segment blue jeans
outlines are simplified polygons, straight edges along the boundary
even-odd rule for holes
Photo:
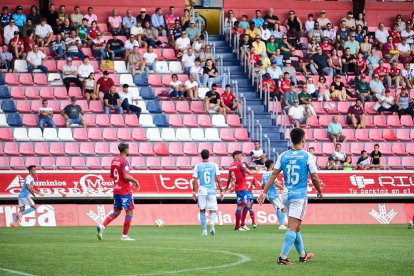
[[[111,110],[115,110],[115,111],[119,113],[117,114],[123,114],[123,108],[120,106],[112,105],[114,106],[105,106],[104,109],[104,113],[108,115],[109,115]]]
[[[146,65],[145,70],[145,74],[147,75],[149,74],[149,70],[151,70],[155,72],[155,67],[156,63],[155,61],[152,63],[147,62]]]
[[[28,72],[30,73],[34,73],[32,72],[36,69],[40,69],[43,73],[48,74],[48,70],[47,67],[46,67],[42,65],[38,65],[37,68],[35,68],[31,65],[28,65]]]
[[[106,50],[100,49],[93,51],[93,55],[96,57],[98,57],[102,60],[106,59],[107,57],[107,53],[104,51]]]
[[[322,69],[316,70],[315,66],[312,64],[310,64],[310,69],[313,74],[318,75],[319,75],[319,72],[317,71],[321,71],[328,75],[328,76],[333,77],[333,71],[330,67],[326,67]]]
[[[204,74],[203,79],[203,85],[205,86],[209,85],[208,86],[210,90],[212,86],[212,84],[216,84],[221,82],[221,88],[222,86],[223,90],[226,84],[226,75],[218,75],[217,77],[211,78],[210,78],[208,74]]]
[[[68,57],[73,57],[71,58],[75,57],[78,57],[79,59],[83,59],[84,55],[83,53],[79,51],[80,52],[67,52],[66,55]]]
[[[115,57],[118,56],[123,58],[125,53],[125,49],[115,49],[117,50],[112,50],[112,53],[108,53],[111,55],[111,59],[114,60],[115,60]]]
[[[66,55],[65,55],[63,50],[62,47],[58,47],[55,51],[55,52],[59,57],[60,58],[66,59]]]
[[[45,118],[40,119],[39,126],[42,130],[46,127],[44,126],[47,125],[52,128],[56,128],[56,126],[52,119],[53,118],[47,117],[43,117]]]
[[[174,90],[170,92],[169,96],[172,97],[182,97],[184,93],[185,92],[181,91]]]

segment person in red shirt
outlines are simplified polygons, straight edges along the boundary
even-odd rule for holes
[[[329,43],[329,40],[326,36],[323,40],[323,43],[320,44],[320,46],[323,52],[324,53],[329,56],[331,55],[331,51],[334,49],[333,45]]]
[[[99,78],[97,82],[96,83],[96,91],[100,92],[99,93],[99,98],[102,102],[103,100],[104,96],[107,92],[108,94],[110,89],[114,84],[114,81],[109,76],[109,72],[105,70],[103,73],[103,77]]]
[[[374,68],[374,75],[377,74],[382,82],[389,87],[391,87],[391,78],[389,74],[389,69],[384,66],[385,63],[384,60],[380,60],[379,65],[375,70]]]
[[[26,55],[25,51],[24,50],[24,43],[23,39],[20,38],[20,35],[18,31],[16,31],[14,32],[14,36],[9,42],[9,47],[12,51],[13,55],[16,59],[25,59]]]
[[[113,191],[114,201],[114,211],[106,217],[102,225],[97,226],[98,235],[97,235],[99,240],[101,240],[103,232],[107,225],[119,216],[123,208],[125,210],[126,214],[121,240],[125,240],[129,241],[133,239],[128,236],[130,226],[133,214],[134,206],[134,200],[132,194],[133,192],[130,181],[134,184],[136,191],[139,191],[140,186],[138,181],[129,174],[129,163],[127,159],[129,152],[129,147],[128,143],[121,142],[118,146],[120,152],[120,156],[113,159],[111,163],[110,177],[113,179],[114,185]]]
[[[397,63],[393,63],[392,62],[391,67],[389,71],[389,74],[391,78],[391,80],[395,82],[396,89],[397,88],[401,88],[401,87],[403,83],[402,74],[401,69],[398,68],[398,64]]]
[[[249,62],[253,61],[253,65],[257,65],[256,64],[260,59],[261,61],[261,57],[260,55],[255,53],[255,48],[252,46],[251,45],[250,52],[246,52],[247,56]]]
[[[365,128],[365,112],[362,106],[362,101],[359,99],[357,99],[355,105],[351,106],[348,108],[347,117],[347,123],[350,125],[354,125],[352,126],[356,129]]]
[[[363,58],[363,54],[360,52],[359,51],[358,56],[356,60],[356,64],[359,72],[361,74],[368,73],[366,72],[367,66],[367,64],[366,59]]]
[[[290,85],[291,81],[290,78],[290,74],[287,72],[285,72],[281,81],[280,79],[279,86],[279,91],[282,93],[280,93],[282,96],[287,92],[290,90]]]
[[[392,29],[389,32],[389,36],[391,36],[393,38],[392,43],[397,44],[401,42],[401,33],[398,29],[399,27],[397,23],[395,23],[392,25]]]
[[[280,100],[281,96],[277,89],[277,85],[273,79],[271,79],[271,77],[269,73],[267,73],[263,75],[262,80],[263,93],[267,93],[267,91],[269,91],[270,95],[270,99],[277,97],[278,100]],[[268,88],[269,90],[267,90]]]
[[[169,13],[164,16],[165,23],[167,24],[168,31],[169,29],[170,31],[172,27],[173,28],[175,24],[176,19],[177,20],[179,21],[180,19],[175,13],[175,8],[174,6],[170,6],[169,9]]]
[[[242,215],[242,211],[244,207],[250,208],[251,204],[249,200],[247,183],[246,182],[246,174],[254,174],[257,172],[249,170],[242,162],[243,155],[241,151],[234,151],[232,154],[234,161],[230,166],[229,171],[226,190],[228,190],[232,182],[234,183],[237,200],[236,221],[235,230],[240,231],[245,231],[249,230],[245,227],[241,227]]]
[[[235,94],[231,92],[231,87],[228,83],[225,87],[225,90],[223,94],[221,94],[222,106],[224,108],[227,110],[231,110],[232,111],[237,110],[238,114],[242,115],[241,110],[241,106],[240,102],[237,98]]]

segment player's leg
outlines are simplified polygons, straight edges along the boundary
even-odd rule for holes
[[[287,228],[284,224],[285,219],[286,215],[286,209],[284,206],[282,198],[279,196],[280,197],[276,198],[275,203],[277,210],[277,216],[279,224],[279,229],[282,230],[286,230]]]
[[[128,194],[130,195],[124,195],[123,198],[124,198],[123,203],[123,207],[125,210],[126,214],[123,227],[123,231],[122,235],[121,240],[128,241],[132,241],[135,239],[130,238],[128,235],[131,223],[133,216],[134,204],[134,200],[132,194]]]
[[[206,210],[209,210],[210,218],[209,216],[210,226],[210,233],[211,235],[215,235],[215,224],[217,220],[217,216],[216,212],[217,208],[217,200],[216,195],[208,195],[207,197],[207,201]]]
[[[298,220],[297,218],[290,216],[288,218],[288,229],[284,237],[284,241],[279,259],[277,260],[278,264],[287,265],[292,265],[292,264],[287,258],[288,255],[295,242],[296,238],[296,228]],[[285,197],[284,199],[283,197],[283,202],[286,207],[288,214],[290,214],[290,201]]]
[[[21,216],[23,216],[32,212],[36,210],[36,207],[34,202],[31,198],[27,198],[26,201],[27,205],[31,207],[27,209],[26,209],[23,211],[21,211]]]
[[[250,205],[251,203],[249,211],[250,217],[252,221],[252,224],[253,228],[257,228],[255,213],[253,209],[253,203],[254,201],[253,196],[250,201]]]
[[[114,208],[113,212],[106,217],[103,223],[104,224],[99,224],[97,227],[97,236],[100,241],[102,238],[103,232],[105,229],[107,225],[108,225],[115,219],[119,216],[122,210],[122,202],[120,196],[121,195],[114,195]]]
[[[246,230],[250,230],[246,225],[245,223],[247,215],[250,211],[251,207],[251,202],[249,197],[247,193],[244,197],[244,207],[242,211],[242,215],[241,219],[240,228],[242,228]]]
[[[17,224],[18,220],[20,223],[22,215],[20,214],[25,210],[25,206],[22,200],[21,199],[21,198],[18,199],[19,203],[19,210],[16,215],[16,216],[13,217],[13,221],[10,223],[10,227],[15,227],[19,226]]]
[[[215,235],[215,224],[217,220],[217,215],[215,210],[211,210],[209,211],[210,215],[210,233],[211,235]]]
[[[200,221],[201,225],[202,233],[203,236],[207,236],[207,232],[206,217],[205,211],[207,206],[207,195],[198,195],[197,201],[199,210],[200,210]]]
[[[244,195],[243,193],[239,191],[240,192],[236,192],[237,198],[237,208],[235,214],[236,221],[235,230],[245,231],[244,229],[240,227],[241,223],[242,211],[244,207]]]

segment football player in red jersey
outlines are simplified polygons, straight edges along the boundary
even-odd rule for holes
[[[226,190],[228,190],[232,182],[235,184],[235,191],[237,196],[237,200],[236,221],[235,230],[241,231],[245,231],[249,230],[245,227],[241,227],[242,210],[243,210],[245,206],[250,209],[251,205],[249,198],[248,189],[246,181],[246,174],[256,174],[257,172],[249,170],[242,162],[243,155],[241,151],[234,151],[232,154],[234,161],[230,166],[229,173]]]
[[[130,181],[133,183],[138,192],[140,187],[138,181],[129,174],[129,164],[127,157],[129,154],[129,144],[121,142],[118,146],[120,152],[120,156],[113,159],[111,165],[110,177],[114,180],[114,186],[113,190],[114,198],[114,212],[107,216],[103,224],[97,227],[98,234],[97,235],[99,240],[101,240],[103,231],[108,224],[119,216],[123,208],[126,213],[121,240],[131,241],[135,240],[128,236],[130,225],[132,220],[134,205],[134,200],[132,194],[133,192]]]

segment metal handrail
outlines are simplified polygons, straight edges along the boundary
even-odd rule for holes
[[[267,147],[266,152],[270,154],[271,144],[270,138],[269,138],[267,134],[264,134],[264,137],[266,144]]]
[[[275,164],[279,156],[279,154],[274,147],[272,150],[273,154],[273,159]]]
[[[216,54],[216,44],[217,43],[213,42],[211,43],[210,44],[210,45],[212,49],[212,54],[215,58]]]
[[[227,68],[227,84],[231,85],[231,75],[230,71],[231,71],[229,67],[225,67]],[[224,87],[223,88],[224,90]]]
[[[220,33],[221,35],[225,33],[224,30],[225,26],[224,25],[224,10],[223,7],[220,11],[220,18],[219,25]]]
[[[254,122],[254,112],[249,106],[248,109],[248,126],[249,134],[251,135],[251,139],[253,140],[255,139],[254,132],[254,127],[255,129]]]
[[[259,140],[261,145],[262,145],[263,133],[262,125],[261,124],[259,120],[256,120],[256,140]]]
[[[242,118],[243,127],[244,126],[245,126],[247,122],[246,118],[247,114],[246,102],[246,98],[245,98],[243,93],[241,93],[240,96],[240,98],[242,102],[242,114],[240,114]]]
[[[238,80],[233,80],[234,85],[235,89],[234,88],[236,95],[236,97],[239,98],[239,91]]]
[[[229,27],[230,28],[228,34],[229,38],[228,39],[229,43],[229,47],[232,47],[232,34],[231,23]]]
[[[265,107],[267,112],[269,112],[270,108],[270,86],[271,85],[267,84],[267,90],[265,96]]]

